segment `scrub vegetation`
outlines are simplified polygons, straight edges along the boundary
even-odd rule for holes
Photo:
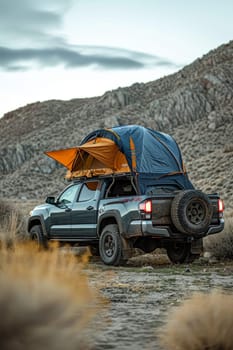
[[[22,241],[23,218],[18,211],[8,204],[4,205],[2,201],[0,217],[3,218],[1,224],[0,272],[0,311],[1,317],[0,326],[1,348],[6,349],[22,350],[33,349],[37,350],[45,348],[52,350],[67,349],[86,349],[90,346],[86,329],[97,309],[97,301],[101,300],[94,291],[89,287],[87,278],[83,271],[84,263],[68,252],[59,250],[56,246],[52,246],[46,251],[39,250],[37,246],[31,242]],[[84,329],[87,334],[84,336]]]
[[[193,295],[191,299],[187,300],[170,314],[167,322],[160,334],[161,343],[164,349],[169,350],[231,350],[233,347],[233,335],[232,331],[233,325],[233,318],[232,314],[233,306],[233,296],[218,292],[214,292],[210,294],[206,294],[202,293]]]
[[[0,199],[0,240],[1,244],[11,245],[15,243],[14,242],[26,239],[26,225],[23,214],[22,213],[18,208],[16,205],[12,204],[12,202],[8,202]]]

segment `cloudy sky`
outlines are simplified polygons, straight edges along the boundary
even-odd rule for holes
[[[145,82],[153,80],[176,71],[214,48],[233,39],[233,0],[66,0],[0,0],[0,117],[6,112],[32,102],[53,99],[67,99],[100,95],[106,91],[122,86],[127,86],[137,82]]]

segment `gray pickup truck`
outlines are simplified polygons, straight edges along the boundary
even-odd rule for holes
[[[68,185],[58,197],[48,197],[45,204],[39,205],[32,210],[28,222],[28,231],[31,239],[36,241],[41,245],[46,246],[48,241],[55,240],[65,244],[90,246],[93,255],[99,255],[104,263],[108,265],[118,265],[132,256],[135,247],[145,252],[151,252],[157,248],[162,248],[166,249],[169,259],[174,263],[190,262],[199,257],[202,250],[202,237],[222,231],[224,226],[223,211],[223,203],[217,194],[207,195],[198,190],[181,188],[178,184],[151,184],[145,189],[145,194],[141,195],[138,190],[133,176],[121,174],[119,175],[98,177],[89,179],[83,178],[77,180]]]

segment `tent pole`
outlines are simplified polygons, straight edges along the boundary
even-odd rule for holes
[[[138,180],[138,173],[134,172],[132,172],[132,178],[134,179],[135,183],[134,185],[133,181],[131,181],[132,185],[134,188],[137,194],[141,195],[141,193]]]

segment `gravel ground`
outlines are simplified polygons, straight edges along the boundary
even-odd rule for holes
[[[88,265],[86,269],[91,286],[98,289],[107,302],[102,305],[91,325],[91,332],[93,335],[93,349],[135,349],[161,349],[159,346],[157,336],[160,326],[163,325],[172,307],[176,306],[195,292],[209,292],[216,289],[226,290],[232,292],[233,290],[233,264],[209,264],[200,260],[193,264],[188,266],[184,265],[177,266],[173,266],[169,264],[140,267],[121,267],[115,268],[104,266],[100,261],[96,260]]]

